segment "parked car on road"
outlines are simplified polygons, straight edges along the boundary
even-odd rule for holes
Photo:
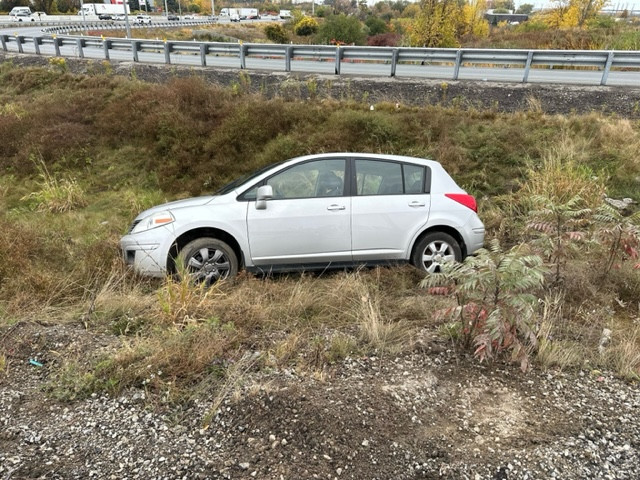
[[[137,24],[151,24],[152,22],[151,17],[148,15],[137,15],[132,23]]]
[[[30,21],[34,23],[35,19],[29,7],[14,7],[11,11],[9,15],[11,21],[24,22]]]
[[[409,262],[425,272],[436,272],[444,262],[460,261],[483,246],[485,228],[477,214],[475,199],[458,186],[438,162],[412,157],[356,153],[333,153],[300,157],[261,170],[227,185],[213,195],[182,200],[157,206],[139,214],[120,243],[125,262],[141,274],[158,276],[187,271],[195,280],[210,283],[233,276],[242,268],[251,271],[318,269],[393,262]]]

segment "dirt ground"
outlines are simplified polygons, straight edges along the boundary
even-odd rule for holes
[[[447,479],[636,478],[640,444],[640,388],[603,373],[587,370],[568,372],[534,370],[527,374],[503,364],[482,365],[461,355],[426,332],[414,351],[396,358],[349,358],[332,369],[303,375],[292,370],[250,371],[230,387],[218,405],[216,392],[201,391],[188,405],[173,407],[141,389],[132,389],[117,397],[94,394],[83,400],[59,403],[47,392],[57,365],[65,358],[87,358],[119,345],[118,337],[87,331],[81,324],[55,325],[21,323],[0,331],[0,346],[8,361],[0,380],[0,479],[134,478],[331,479],[398,479],[443,478]],[[29,362],[36,358],[42,367]]]

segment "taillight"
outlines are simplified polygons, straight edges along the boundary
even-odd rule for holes
[[[477,204],[475,198],[471,195],[467,194],[455,193],[446,193],[445,196],[471,209],[477,213]]]

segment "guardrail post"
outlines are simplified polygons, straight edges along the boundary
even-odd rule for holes
[[[20,35],[16,35],[16,40],[19,54],[20,53],[24,53],[22,43],[23,45],[24,37]]]
[[[3,51],[8,51],[7,47],[7,43],[8,35],[3,35],[0,35],[0,43],[2,46]]]
[[[164,43],[164,48],[165,64],[171,64],[171,60],[170,55],[172,48],[171,44],[165,40]]]
[[[58,37],[54,36],[53,37],[53,42],[55,51],[55,55],[56,57],[60,57],[61,56],[60,47],[60,40]]]
[[[341,62],[344,53],[342,48],[338,45],[336,49],[335,62],[335,73],[336,75],[340,75],[341,69]]]
[[[285,71],[290,73],[291,69],[291,62],[293,54],[293,47],[291,46],[287,46],[285,50]]]
[[[396,47],[392,50],[391,67],[390,77],[395,77],[396,73],[396,69],[399,55],[399,51]]]
[[[36,54],[40,55],[40,45],[42,41],[41,37],[33,37],[34,46],[35,52]]]
[[[454,72],[453,75],[452,80],[457,80],[459,75],[459,72],[462,61],[463,54],[463,50],[459,49],[456,54],[456,60],[454,68]]]
[[[112,41],[104,39],[106,40],[103,40],[103,44],[104,56],[105,60],[109,60],[110,58],[110,56],[109,51],[111,46],[111,42]]]
[[[523,76],[522,83],[527,83],[529,74],[534,52],[531,49],[528,53]]]
[[[614,52],[610,51],[608,54],[606,62],[601,80],[600,85],[605,86],[607,83],[608,76],[613,60],[614,56]]]
[[[200,45],[200,56],[201,66],[206,66],[206,55],[208,50],[208,46],[206,44],[202,43]]]
[[[138,62],[139,61],[138,54],[140,43],[139,41],[132,40],[131,43],[133,62]]]
[[[78,38],[76,41],[78,52],[79,59],[80,58],[84,58],[83,46],[83,42],[84,43],[82,38]]]
[[[240,53],[239,51],[240,57],[240,68],[242,69],[246,69],[246,48],[244,44],[240,43],[239,47],[240,49]]]

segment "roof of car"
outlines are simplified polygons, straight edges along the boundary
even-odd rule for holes
[[[440,163],[434,160],[417,157],[389,154],[364,153],[360,152],[336,152],[332,153],[325,153],[308,155],[294,158],[285,163],[294,163],[298,161],[310,160],[316,158],[358,158],[375,159],[399,161],[404,162],[421,163],[425,165],[436,166],[440,166]]]

